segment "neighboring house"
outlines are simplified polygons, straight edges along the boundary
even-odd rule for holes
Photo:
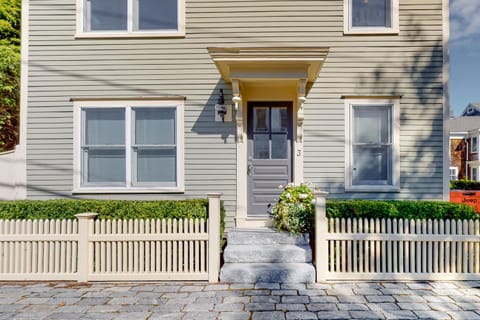
[[[450,180],[465,179],[480,181],[480,159],[479,155],[480,149],[480,113],[475,113],[475,106],[480,104],[470,104],[463,113],[463,116],[450,119]]]
[[[480,103],[470,103],[465,109],[461,115],[462,117],[473,116],[480,116]]]
[[[206,192],[223,192],[227,217],[227,227],[263,225],[268,222],[267,204],[274,202],[280,191],[277,186],[292,182],[308,181],[329,192],[329,198],[407,199],[448,199],[448,155],[448,137],[444,124],[449,114],[446,91],[448,82],[448,0],[386,0],[273,1],[206,0],[23,0],[23,109],[27,135],[22,137],[27,147],[27,199],[43,199],[63,197],[129,199],[178,199],[204,196]],[[220,96],[223,89],[225,107]]]

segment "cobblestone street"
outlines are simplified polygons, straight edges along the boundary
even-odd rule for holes
[[[250,285],[238,284],[219,284],[166,282],[158,283],[103,283],[81,284],[70,282],[46,283],[2,283],[0,293],[0,319],[147,319],[151,320],[160,319],[255,319],[455,319],[480,319],[480,280],[459,282],[375,282],[337,283],[304,285],[254,284]]]

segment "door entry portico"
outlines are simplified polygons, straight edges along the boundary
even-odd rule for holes
[[[247,186],[248,194],[248,208],[247,215],[251,218],[268,218],[268,205],[275,203],[282,191],[277,186],[284,185],[292,181],[292,102],[248,102],[248,120],[247,124],[248,132],[248,142],[247,167],[248,182]]]

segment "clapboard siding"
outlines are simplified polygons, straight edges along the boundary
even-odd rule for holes
[[[309,92],[305,106],[305,180],[311,181],[330,192],[332,197],[399,198],[442,199],[443,84],[442,19],[442,0],[400,0],[400,35],[343,36],[343,0],[302,1],[280,0],[186,0],[186,36],[182,38],[75,39],[75,0],[30,0],[28,151],[28,197],[38,199],[72,195],[73,139],[74,124],[71,98],[129,97],[171,95],[185,96],[185,194],[175,196],[187,198],[201,196],[210,191],[223,191],[228,217],[227,227],[233,226],[236,194],[236,162],[235,127],[233,123],[215,124],[213,105],[220,88],[224,89],[228,99],[231,95],[231,87],[224,83],[207,51],[207,47],[252,46],[324,46],[331,48],[319,77]],[[401,95],[401,192],[397,194],[345,194],[343,189],[344,179],[344,112],[343,95]],[[95,195],[95,197],[152,199],[167,198],[173,195]]]

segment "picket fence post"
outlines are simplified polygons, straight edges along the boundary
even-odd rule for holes
[[[223,193],[208,193],[207,195],[209,204],[208,221],[208,266],[208,280],[210,283],[214,283],[218,282],[219,277],[220,261],[220,198]]]
[[[90,237],[93,233],[93,224],[90,222],[99,214],[95,213],[82,213],[76,215],[78,222],[78,256],[77,254],[78,260],[77,267],[78,277],[77,282],[87,282],[90,269],[93,267],[93,258],[92,256],[93,252],[92,248],[89,244]]]
[[[326,215],[326,199],[328,192],[319,191],[315,191],[316,200],[315,205],[316,209],[315,216],[315,255],[316,277],[316,282],[325,281],[328,271],[328,245],[326,237],[328,232],[328,223]]]

